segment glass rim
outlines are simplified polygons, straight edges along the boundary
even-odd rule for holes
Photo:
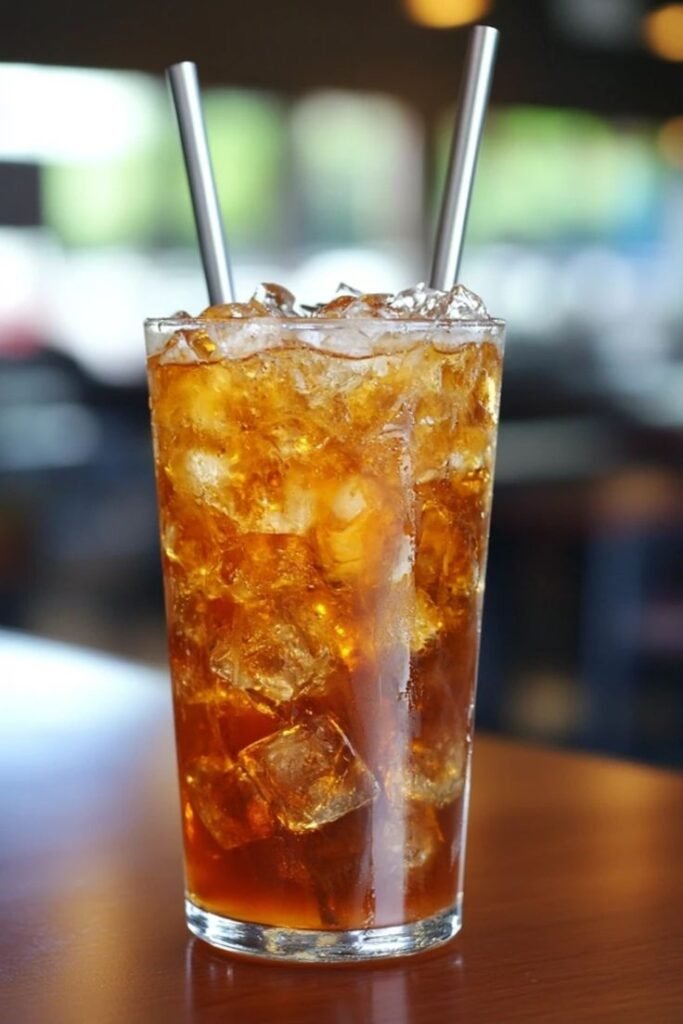
[[[358,325],[374,332],[383,324],[398,333],[407,333],[412,330],[430,328],[442,331],[459,328],[501,330],[506,328],[508,322],[498,317],[449,319],[444,318],[412,317],[391,318],[373,317],[315,317],[263,316],[216,319],[171,316],[167,317],[150,317],[143,320],[144,331],[153,330],[171,331],[201,329],[244,329],[247,325],[260,326],[276,326],[284,330],[295,329],[299,331],[311,328],[318,330],[327,329],[349,328]]]

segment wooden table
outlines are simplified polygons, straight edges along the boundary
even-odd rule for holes
[[[610,1021],[667,1024],[683,1022],[683,778],[661,771],[482,738],[477,742],[464,931],[452,944],[431,955],[367,967],[286,967],[247,962],[218,953],[188,935],[183,922],[180,848],[168,686],[160,675],[103,657],[0,634],[0,1019],[5,1024],[171,1024],[178,1022],[228,1022],[232,1024],[410,1024]]]

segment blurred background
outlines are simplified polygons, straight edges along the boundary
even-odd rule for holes
[[[0,49],[0,625],[163,664],[165,647],[141,319],[206,306],[185,178],[162,69],[183,58],[200,64],[218,186],[235,259],[238,291],[245,298],[260,280],[284,281],[303,301],[327,298],[341,279],[367,290],[396,290],[425,277],[469,22],[482,19],[502,29],[502,44],[472,209],[462,279],[510,323],[482,658],[479,721],[487,729],[666,764],[683,764],[683,72],[683,5],[612,0],[348,0],[343,4],[265,0],[248,5],[118,3],[111,17],[80,0],[64,8],[38,0],[12,11]]]

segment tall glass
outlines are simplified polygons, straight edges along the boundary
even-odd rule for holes
[[[187,923],[194,933],[219,947],[255,955],[317,961],[372,958],[416,952],[450,939],[461,926],[464,855],[476,676],[499,399],[504,325],[494,320],[452,322],[273,318],[240,320],[152,320],[145,324],[185,850]]]

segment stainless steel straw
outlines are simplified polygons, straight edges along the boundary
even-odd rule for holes
[[[185,61],[167,68],[167,76],[178,123],[194,212],[200,251],[211,305],[235,301],[235,287],[222,223],[201,103],[201,97],[196,64]]]
[[[437,231],[435,249],[430,280],[431,287],[447,291],[457,282],[476,166],[484,126],[495,61],[499,34],[496,29],[488,26],[476,26],[472,33],[459,98],[448,169]]]

